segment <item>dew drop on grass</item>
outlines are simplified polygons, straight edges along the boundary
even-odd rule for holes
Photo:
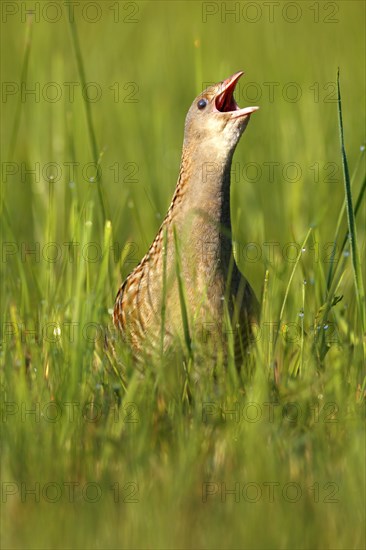
[[[350,253],[349,251],[344,251],[343,254],[344,257],[349,257]]]
[[[304,317],[304,311],[302,310],[301,309],[298,315],[301,319],[302,318]]]
[[[75,188],[75,182],[74,181],[70,181],[69,183],[69,187],[71,188]]]
[[[360,148],[360,150],[361,152],[365,151],[365,145],[361,145]]]
[[[113,310],[114,312],[113,308],[108,308],[108,314],[113,315]]]

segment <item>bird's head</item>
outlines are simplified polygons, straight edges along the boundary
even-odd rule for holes
[[[187,146],[199,144],[206,148],[208,154],[226,155],[233,151],[246,127],[249,121],[250,115],[259,109],[257,106],[241,108],[237,105],[233,95],[236,84],[244,72],[240,71],[223,81],[209,87],[198,96],[191,105],[186,118],[185,129],[185,145]]]

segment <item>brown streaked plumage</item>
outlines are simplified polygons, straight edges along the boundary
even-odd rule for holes
[[[230,199],[230,171],[233,154],[251,115],[258,107],[240,109],[232,96],[237,82],[243,73],[239,72],[226,80],[208,88],[195,99],[188,112],[186,119],[182,157],[178,180],[174,195],[166,216],[149,250],[138,265],[121,285],[116,298],[113,317],[114,324],[130,343],[136,355],[157,347],[161,340],[162,314],[164,309],[164,348],[168,347],[175,337],[183,337],[182,309],[177,278],[177,249],[174,238],[174,230],[177,236],[181,270],[180,275],[184,289],[191,336],[207,344],[211,343],[215,351],[222,350],[225,354],[228,327],[224,320],[226,305],[235,337],[235,352],[238,360],[247,345],[251,323],[256,321],[258,313],[258,302],[249,284],[238,269],[234,259],[231,234]],[[166,266],[165,293],[166,298],[163,304],[163,287],[164,261]],[[164,241],[168,245],[164,251]]]

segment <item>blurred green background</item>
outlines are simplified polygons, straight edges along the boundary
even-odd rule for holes
[[[237,101],[243,106],[254,103],[260,106],[237,150],[233,191],[234,204],[240,207],[240,215],[233,215],[237,239],[244,243],[274,241],[284,246],[288,241],[301,240],[309,224],[318,224],[322,233],[321,247],[332,241],[333,228],[329,221],[340,208],[343,192],[336,109],[336,71],[340,66],[345,124],[345,137],[350,166],[354,166],[364,137],[364,6],[362,2],[334,2],[269,3],[151,2],[104,2],[74,6],[85,70],[88,92],[97,101],[90,103],[99,153],[103,151],[101,170],[114,228],[114,237],[122,245],[129,240],[137,244],[136,262],[148,247],[170,202],[178,174],[185,116],[193,99],[207,83],[218,81],[241,69],[246,72],[237,89]],[[88,191],[88,177],[94,170],[86,165],[92,161],[80,82],[68,25],[68,12],[64,4],[57,10],[47,3],[38,4],[39,20],[33,26],[26,87],[37,94],[23,95],[22,112],[13,160],[40,174],[36,181],[32,175],[8,176],[5,188],[16,234],[22,239],[44,235],[42,222],[47,204],[47,182],[43,176],[54,173],[48,163],[57,163],[60,178],[55,186],[58,208],[57,229],[60,239],[67,224],[67,206],[73,193],[81,200]],[[19,86],[24,50],[25,23],[21,22],[24,7],[3,24],[3,80]],[[21,94],[20,90],[6,95],[3,105],[2,148],[7,161],[9,140]],[[255,261],[253,282],[264,275]],[[79,163],[75,173],[67,163]],[[72,173],[75,188],[67,186]]]
[[[119,283],[145,254],[169,206],[178,175],[185,116],[194,97],[209,83],[220,81],[238,70],[246,71],[235,92],[239,106],[260,105],[235,152],[232,179],[232,213],[238,262],[260,297],[267,268],[270,274],[267,319],[276,320],[296,255],[287,243],[300,246],[310,226],[314,228],[287,302],[286,321],[296,320],[300,309],[306,307],[307,329],[325,300],[324,281],[344,194],[338,127],[336,77],[340,68],[345,141],[355,197],[361,189],[365,122],[365,2],[348,0],[332,2],[72,2],[73,18],[64,2],[2,2],[1,65],[2,89],[1,113],[3,278],[1,379],[2,383],[2,548],[360,548],[365,546],[364,428],[355,396],[363,366],[362,335],[357,316],[352,268],[346,257],[338,293],[344,296],[335,319],[340,340],[328,355],[325,371],[317,372],[310,357],[299,381],[286,377],[291,367],[283,359],[283,379],[275,399],[301,404],[301,420],[286,423],[282,415],[252,423],[245,416],[224,422],[217,410],[273,400],[263,369],[244,387],[230,381],[219,390],[209,382],[198,388],[193,404],[182,399],[180,369],[163,364],[158,383],[153,377],[139,378],[130,363],[128,390],[105,366],[100,344],[82,339],[56,341],[25,336],[23,332],[48,323],[93,322],[107,326]],[[45,421],[45,404],[72,402],[100,405],[103,417],[92,423],[76,412],[72,422],[65,412],[55,422]],[[107,264],[82,258],[81,247],[71,254],[66,244],[73,240],[111,251]],[[47,482],[63,488],[62,498],[53,503],[41,493]],[[103,496],[95,502],[78,491],[88,482],[98,484]],[[87,90],[83,92],[71,27],[77,33]],[[243,485],[257,483],[264,495],[254,502],[243,496]],[[364,257],[365,209],[361,207],[357,219],[359,246]],[[104,216],[96,178],[93,133],[99,165],[100,187],[108,205]],[[298,501],[283,496],[283,487],[296,482],[302,491]],[[64,482],[78,482],[77,498],[68,502]],[[202,410],[205,402],[214,402],[214,417],[203,423]],[[40,498],[22,495],[22,485],[40,488]],[[128,403],[137,408],[137,423],[126,421]],[[263,483],[280,484],[273,503]],[[305,277],[312,285],[303,301],[301,283]],[[225,490],[239,484],[240,495],[225,495]],[[21,414],[23,405],[35,408],[34,416]],[[88,127],[85,97],[89,106],[93,130]],[[261,255],[256,258],[248,243],[255,243]],[[122,406],[115,410],[115,396],[122,394]],[[342,238],[348,227],[343,215],[340,233]],[[290,363],[293,350],[281,351]],[[103,227],[108,217],[113,233]],[[205,502],[207,482],[212,493]],[[136,490],[137,502],[127,500]],[[264,343],[261,358],[268,352]]]

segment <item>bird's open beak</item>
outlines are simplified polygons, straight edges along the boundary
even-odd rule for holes
[[[222,82],[220,86],[219,92],[215,99],[215,106],[217,111],[221,112],[230,113],[233,118],[250,115],[252,113],[258,110],[260,108],[258,106],[248,107],[241,109],[237,104],[233,96],[234,91],[237,83],[240,77],[244,74],[243,71],[239,71],[227,79]]]

